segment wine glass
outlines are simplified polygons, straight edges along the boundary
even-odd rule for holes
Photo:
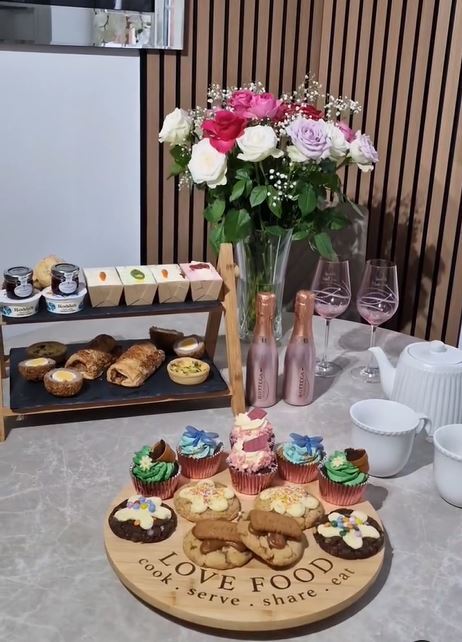
[[[370,347],[375,346],[375,335],[377,327],[392,318],[398,309],[399,295],[396,263],[382,259],[367,260],[356,301],[359,315],[371,325]],[[374,357],[371,353],[368,364],[354,368],[351,375],[365,382],[374,383],[379,382],[379,370],[374,364]]]
[[[344,313],[350,304],[351,296],[351,290],[348,260],[333,261],[319,258],[311,289],[316,294],[315,305],[315,310],[319,316],[325,319],[324,349],[321,359],[316,362],[315,374],[319,377],[334,377],[341,369],[339,365],[327,360],[327,352],[331,319],[335,318]]]

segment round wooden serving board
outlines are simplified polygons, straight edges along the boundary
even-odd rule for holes
[[[106,551],[113,569],[127,588],[147,603],[168,614],[195,624],[227,630],[258,631],[282,629],[299,626],[326,618],[348,607],[360,598],[376,580],[383,563],[384,551],[368,559],[351,561],[330,556],[317,545],[311,531],[305,531],[308,542],[303,558],[290,569],[274,569],[253,558],[245,567],[223,571],[201,568],[192,563],[183,552],[183,537],[195,525],[179,516],[177,529],[167,540],[154,544],[132,543],[113,535],[106,518],[104,534]],[[115,499],[108,515],[114,506],[137,492],[129,485]],[[377,514],[368,501],[355,506],[381,523]],[[244,511],[251,509],[255,498],[238,494]],[[218,482],[231,483],[227,469],[214,477]],[[318,483],[313,482],[305,486],[314,496],[319,497]],[[327,513],[337,507],[323,502]],[[275,485],[283,485],[283,481],[277,480]],[[166,500],[167,504],[173,506],[172,500]]]

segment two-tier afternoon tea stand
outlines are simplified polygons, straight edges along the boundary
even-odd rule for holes
[[[7,418],[45,413],[144,405],[180,401],[211,403],[218,400],[229,401],[234,413],[245,411],[245,399],[243,386],[241,353],[237,321],[237,304],[235,266],[231,244],[222,244],[219,253],[217,269],[223,280],[222,293],[218,301],[186,301],[182,303],[167,303],[138,306],[120,306],[101,308],[86,307],[81,311],[68,316],[53,314],[43,308],[35,315],[23,318],[0,317],[0,441],[5,440],[5,425]],[[18,373],[18,363],[26,357],[26,348],[15,348],[5,355],[3,339],[3,329],[11,325],[99,319],[103,320],[120,317],[153,316],[169,314],[188,315],[200,312],[209,313],[205,334],[206,355],[203,359],[211,365],[211,374],[206,382],[198,386],[185,387],[174,383],[169,379],[166,368],[167,362],[139,389],[126,389],[108,383],[104,375],[84,388],[83,392],[75,397],[63,398],[53,397],[46,392],[41,384],[24,381]],[[225,382],[213,361],[221,319],[224,314],[229,384]],[[10,402],[7,407],[4,402],[3,380],[9,380],[10,386]],[[69,354],[82,346],[76,344],[69,346]],[[120,341],[123,346],[135,342],[131,341]]]

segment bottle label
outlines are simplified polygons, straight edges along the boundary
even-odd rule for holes
[[[65,275],[65,279],[59,284],[58,289],[64,294],[71,294],[77,290],[78,284],[73,278],[74,276],[73,272]]]
[[[257,390],[257,398],[260,402],[264,400],[268,397],[269,391],[269,386],[264,374],[263,368],[260,368],[258,373]]]
[[[28,276],[17,276],[18,285],[14,288],[14,292],[17,297],[24,298],[31,296],[33,292],[33,285],[28,282]]]
[[[304,398],[307,396],[308,392],[308,381],[306,376],[306,372],[304,368],[301,368],[299,373],[298,382],[298,397],[300,398]]]

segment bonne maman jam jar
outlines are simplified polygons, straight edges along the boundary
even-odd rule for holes
[[[51,288],[54,295],[68,296],[76,293],[79,285],[79,272],[80,268],[76,265],[68,263],[59,263],[51,268]]]
[[[4,271],[4,288],[6,291],[8,298],[15,299],[24,299],[33,295],[33,269],[25,266],[15,266]]]

